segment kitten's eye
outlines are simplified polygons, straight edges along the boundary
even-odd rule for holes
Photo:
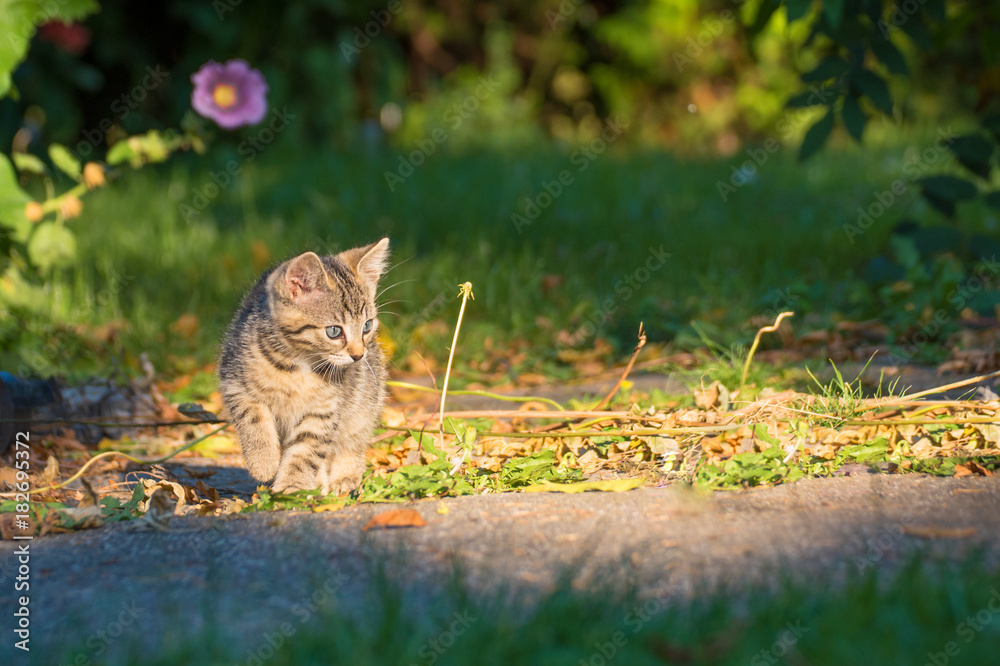
[[[342,328],[339,326],[330,326],[326,328],[326,333],[330,339],[335,339],[342,335]]]
[[[364,323],[363,328],[363,332],[366,333],[370,332],[373,326],[373,319],[369,319]]]

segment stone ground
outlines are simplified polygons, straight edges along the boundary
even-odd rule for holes
[[[418,501],[410,504],[427,522],[426,526],[363,531],[371,516],[399,505],[358,505],[334,512],[247,514],[217,518],[175,517],[163,531],[137,531],[129,523],[35,539],[30,545],[32,632],[37,639],[76,647],[90,659],[97,654],[86,638],[136,614],[124,631],[152,648],[224,618],[227,639],[234,647],[253,646],[283,621],[308,621],[316,599],[332,592],[341,607],[357,610],[377,584],[377,562],[415,607],[432,603],[435,594],[458,576],[474,595],[503,594],[528,601],[567,578],[581,591],[609,581],[636,586],[644,595],[683,600],[716,586],[771,585],[785,579],[836,581],[869,566],[890,567],[913,556],[959,560],[974,553],[992,567],[1000,563],[1000,480],[980,477],[948,478],[877,473],[858,467],[848,476],[728,493],[706,494],[678,487],[644,488],[626,493],[511,494]],[[242,467],[204,459],[167,467],[181,476],[182,468],[214,467],[213,485],[225,494],[248,495],[255,485]],[[15,600],[16,542],[0,542],[0,612],[7,626]],[[6,637],[0,645],[0,663],[25,663]]]

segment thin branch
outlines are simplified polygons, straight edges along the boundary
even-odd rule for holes
[[[643,322],[640,322],[638,334],[638,341],[628,362],[623,372],[614,386],[611,390],[592,410],[597,411],[602,410],[612,399],[616,394],[630,372],[641,350],[644,346],[646,342],[646,335],[645,337]]]
[[[973,384],[1000,376],[1000,370],[988,374],[979,376],[933,388],[913,394],[904,397],[909,400],[914,400],[921,397]]]

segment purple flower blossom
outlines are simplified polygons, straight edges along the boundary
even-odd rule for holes
[[[268,108],[266,98],[268,86],[263,76],[258,70],[251,68],[245,60],[234,59],[222,64],[212,61],[207,62],[191,77],[194,87],[191,99],[192,106],[197,113],[213,120],[224,129],[233,129],[241,126],[259,123],[264,118]]]

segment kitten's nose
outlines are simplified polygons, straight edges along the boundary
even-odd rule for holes
[[[351,358],[356,362],[360,360],[364,357],[364,352],[362,351],[361,353],[356,355],[354,354],[350,354]]]

